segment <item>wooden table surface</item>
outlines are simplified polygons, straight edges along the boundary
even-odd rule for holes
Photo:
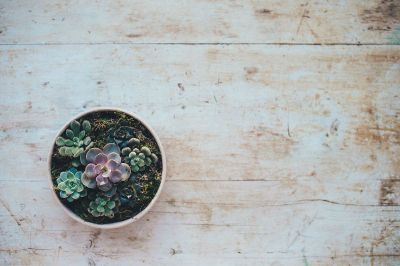
[[[1,0],[0,6],[0,265],[400,265],[400,2],[396,0],[245,1],[211,0],[173,1],[55,1]],[[148,214],[138,222],[116,230],[95,230],[75,222],[64,213],[53,198],[47,180],[47,154],[57,131],[73,116],[97,106],[115,106],[137,113],[146,119],[159,134],[167,155],[167,181],[159,200]]]

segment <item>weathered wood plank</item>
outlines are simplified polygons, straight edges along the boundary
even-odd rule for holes
[[[398,99],[399,69],[399,48],[319,47],[284,47],[216,46],[187,47],[183,46],[149,47],[99,47],[95,50],[83,47],[52,47],[6,48],[1,50],[2,64],[2,140],[12,143],[22,150],[26,160],[39,159],[44,166],[50,138],[69,117],[92,106],[111,105],[123,107],[141,114],[149,120],[164,139],[171,168],[171,179],[188,180],[252,180],[319,179],[331,182],[364,179],[366,175],[373,176],[373,180],[389,179],[398,174],[399,128],[398,113],[400,108]],[[32,173],[22,167],[23,175],[18,175],[12,170],[5,169],[4,177],[24,179]],[[2,153],[2,161],[17,168],[18,162]],[[191,54],[184,59],[181,54]],[[41,175],[46,175],[42,166]],[[43,139],[38,141],[31,136]]]
[[[399,240],[400,185],[399,178],[400,48],[393,46],[329,46],[212,46],[159,45],[65,46],[46,46],[0,47],[0,159],[2,167],[0,178],[0,263],[5,264],[101,264],[136,262],[147,265],[167,265],[176,264],[195,265],[199,263],[239,265],[357,264],[396,265],[399,261]],[[92,107],[105,105],[121,107],[140,114],[155,128],[166,148],[168,165],[168,181],[159,201],[148,215],[136,224],[118,230],[100,231],[81,226],[67,217],[52,198],[46,179],[46,158],[50,143],[59,128],[73,115]]]
[[[3,206],[10,206],[13,217],[2,217],[2,228],[12,229],[13,236],[8,236],[7,231],[1,232],[3,237],[7,237],[7,246],[3,241],[1,247],[4,253],[11,252],[21,256],[30,251],[46,251],[50,254],[62,253],[71,256],[85,256],[92,255],[103,263],[107,262],[102,258],[115,259],[123,259],[132,255],[137,260],[153,259],[161,263],[169,263],[172,255],[179,255],[177,260],[183,262],[192,259],[194,264],[204,256],[215,263],[222,259],[226,262],[234,262],[238,259],[249,258],[260,264],[264,261],[301,261],[303,257],[328,261],[347,258],[349,262],[355,257],[384,257],[398,259],[399,219],[399,208],[394,206],[359,206],[328,204],[324,202],[299,202],[292,204],[274,204],[265,192],[263,198],[259,197],[255,200],[240,201],[232,197],[224,197],[222,192],[229,193],[233,191],[231,187],[221,183],[207,188],[194,190],[189,182],[168,182],[163,196],[147,217],[129,228],[109,231],[91,230],[69,219],[61,210],[56,208],[53,201],[49,201],[50,191],[44,188],[47,182],[34,182],[29,188],[15,189],[15,183],[1,182],[1,195],[8,194],[8,198],[2,201]],[[241,189],[250,195],[252,186],[249,182],[240,182]],[[42,207],[35,209],[20,205],[28,202]],[[31,195],[35,198],[18,198],[22,191],[24,195]],[[155,258],[151,254],[152,250],[160,251]],[[176,196],[178,200],[165,200]]]
[[[218,1],[207,0],[175,1],[28,1],[0,1],[0,44],[85,43],[215,43],[309,43],[335,44],[339,43],[354,44],[372,43],[377,44],[394,43],[399,44],[400,16],[400,3],[394,0],[371,0],[367,1],[347,0],[296,1],[284,2],[276,0],[264,1],[232,1],[228,0]]]

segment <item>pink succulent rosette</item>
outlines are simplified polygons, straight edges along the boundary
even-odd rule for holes
[[[96,188],[96,186],[103,191],[109,191],[112,187],[112,183],[116,183],[118,182],[127,180],[131,174],[131,170],[128,164],[121,163],[120,150],[119,146],[113,143],[109,143],[104,146],[103,150],[96,148],[92,148],[88,151],[86,155],[86,159],[88,163],[82,176],[81,180],[84,185],[89,188]]]

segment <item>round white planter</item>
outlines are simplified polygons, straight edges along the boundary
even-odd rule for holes
[[[138,220],[146,214],[152,207],[158,198],[164,185],[166,177],[166,158],[165,153],[160,140],[153,129],[141,118],[137,115],[133,113],[117,108],[96,108],[82,113],[73,118],[67,123],[63,127],[58,133],[54,139],[52,143],[50,151],[48,157],[48,179],[50,187],[53,192],[54,197],[66,213],[75,220],[82,224],[87,225],[91,227],[103,229],[112,229],[121,227],[129,224],[134,222]],[[69,125],[71,121],[78,119],[83,116],[90,113],[96,112],[98,111],[115,111],[122,112],[134,118],[142,123],[150,132],[156,141],[158,145],[161,154],[162,164],[162,172],[160,185],[156,194],[148,206],[143,210],[132,218],[122,221],[113,223],[105,224],[97,224],[85,221],[69,209],[62,203],[54,190],[54,187],[51,174],[51,160],[56,138],[62,134],[66,129]]]

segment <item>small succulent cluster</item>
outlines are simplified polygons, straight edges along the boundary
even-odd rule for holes
[[[69,202],[71,202],[87,195],[87,193],[86,189],[81,182],[81,180],[82,172],[78,171],[74,168],[72,168],[65,172],[61,172],[59,177],[56,179],[57,185],[57,189],[59,190],[59,194],[61,198],[65,198]]]
[[[114,211],[117,205],[118,201],[110,197],[100,195],[95,198],[95,200],[91,201],[89,204],[88,212],[95,217],[99,217],[104,216],[111,218],[115,217],[114,216]]]
[[[91,139],[88,135],[91,130],[91,126],[88,120],[83,121],[81,125],[78,121],[74,120],[71,123],[69,128],[65,132],[65,137],[59,136],[56,140],[56,145],[60,147],[59,150],[59,154],[62,156],[72,157],[76,158],[80,156],[85,150],[93,145]]]
[[[111,143],[115,142],[115,143],[121,147],[125,147],[129,145],[129,141],[134,137],[135,130],[132,127],[123,124],[124,125],[118,125],[113,127],[112,127],[107,131],[108,135],[108,142]]]
[[[131,165],[131,167],[133,172],[139,172],[143,171],[152,164],[153,164],[157,163],[158,159],[158,158],[155,154],[151,152],[149,148],[145,146],[142,146],[140,150],[138,148],[134,148],[133,150],[127,147],[125,148],[124,153],[129,155],[124,159]]]
[[[56,168],[52,166],[53,175],[57,177],[54,182],[55,188],[59,196],[67,206],[81,206],[76,210],[72,210],[83,218],[95,222],[112,221],[125,219],[129,214],[133,215],[144,208],[155,194],[160,180],[156,178],[160,168],[155,141],[146,137],[138,126],[132,127],[132,120],[127,124],[123,115],[115,119],[100,116],[99,119],[77,120],[72,121],[67,129],[56,139],[57,153],[53,156],[59,163]]]

